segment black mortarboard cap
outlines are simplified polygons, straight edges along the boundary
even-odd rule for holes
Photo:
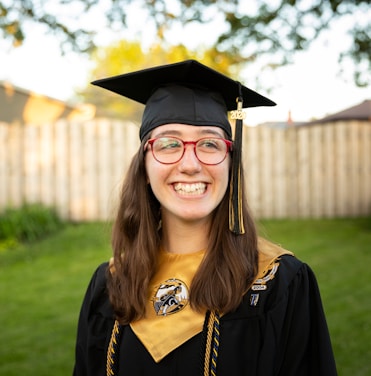
[[[232,118],[236,119],[235,139],[233,149],[233,158],[230,193],[230,230],[237,234],[244,233],[243,221],[241,209],[241,171],[240,167],[242,135],[242,108],[262,106],[275,106],[274,102],[234,80],[194,60],[188,60],[181,62],[158,66],[95,81],[91,83],[146,105],[144,110],[140,132],[140,140],[157,126],[172,123],[179,123],[193,125],[207,125],[220,127],[231,137],[231,128],[226,111],[233,111]]]
[[[231,133],[226,111],[236,110],[236,98],[241,94],[244,107],[269,106],[276,105],[271,100],[242,85],[226,76],[194,60],[187,60],[182,62],[154,67],[94,81],[93,84],[104,88],[138,102],[146,105],[139,134],[141,139],[150,131],[160,125],[168,123],[185,123],[195,125],[215,125],[224,129],[230,137]],[[183,89],[193,87],[193,91]],[[175,84],[178,89],[172,89]],[[154,93],[160,88],[160,93]]]

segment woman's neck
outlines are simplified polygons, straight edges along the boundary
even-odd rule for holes
[[[179,223],[179,222],[168,224],[163,221],[162,228],[162,246],[165,251],[171,253],[176,253],[180,254],[193,253],[207,248],[209,228],[209,224],[204,222],[191,223]]]

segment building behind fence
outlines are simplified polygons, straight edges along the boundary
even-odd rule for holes
[[[371,214],[371,121],[337,121],[323,124],[284,128],[275,128],[263,126],[245,127],[243,144],[247,191],[251,208],[257,218],[309,218],[365,216]],[[138,128],[135,124],[109,120],[95,119],[81,123],[74,123],[61,120],[55,123],[38,126],[0,123],[0,211],[6,207],[16,207],[26,203],[40,203],[57,208],[62,217],[75,221],[94,220],[107,220],[113,217],[122,179],[139,145]]]

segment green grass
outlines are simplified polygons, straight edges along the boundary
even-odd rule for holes
[[[110,256],[109,241],[109,230],[105,224],[86,224],[66,227],[56,234],[34,244],[10,249],[0,254],[0,300],[1,304],[0,315],[1,328],[0,363],[0,375],[14,376],[16,375],[61,376],[72,374],[74,351],[74,341],[79,309],[86,288],[92,273],[99,263],[107,260]]]
[[[92,273],[98,265],[110,257],[109,226],[101,223],[68,225],[57,233],[31,245],[18,246],[0,253],[0,321],[2,325],[0,337],[0,375],[13,376],[17,375],[60,376],[70,375],[72,371],[77,318],[84,293]],[[339,220],[263,221],[260,225],[260,233],[291,250],[303,261],[308,263],[315,272],[319,283],[329,326],[340,376],[365,376],[371,374],[371,297],[371,275],[369,269],[371,262],[371,218]]]

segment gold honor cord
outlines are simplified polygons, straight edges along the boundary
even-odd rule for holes
[[[206,344],[204,364],[204,376],[216,376],[216,372],[218,356],[219,346],[219,334],[220,336],[219,327],[220,323],[218,322],[220,317],[218,312],[212,311],[209,316],[207,324],[207,331]]]

